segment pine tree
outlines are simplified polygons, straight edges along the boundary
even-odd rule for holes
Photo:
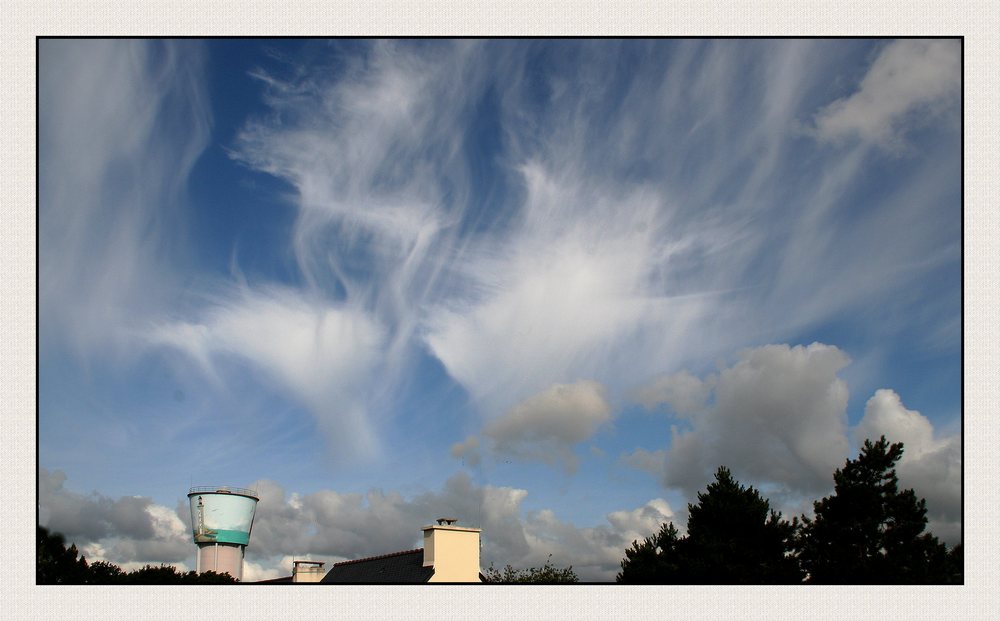
[[[895,584],[942,583],[952,579],[948,574],[949,559],[947,549],[932,535],[924,532],[927,521],[925,500],[918,498],[912,489],[899,491],[895,465],[903,455],[903,443],[890,444],[883,435],[876,443],[866,440],[858,458],[847,462],[834,473],[835,493],[814,503],[814,519],[804,518],[797,545],[800,562],[811,583],[857,584]]]
[[[726,467],[720,467],[716,474],[716,481],[708,486],[707,491],[698,494],[698,504],[689,504],[688,536],[681,546],[688,556],[687,570],[691,582],[702,584],[773,584],[801,582],[801,577],[791,551],[796,526],[781,519],[781,515],[770,509],[769,501],[761,496],[755,488],[741,486]]]
[[[791,553],[797,524],[782,520],[780,514],[771,510],[768,500],[762,497],[756,489],[739,485],[726,467],[720,467],[706,491],[698,494],[698,504],[689,504],[688,535],[681,539],[672,523],[663,525],[659,533],[641,543],[634,542],[621,563],[622,571],[617,575],[618,582],[652,582],[678,584],[775,584],[800,582],[802,577],[796,560]]]
[[[631,547],[625,551],[625,557],[621,562],[621,571],[615,576],[618,583],[680,583],[682,574],[681,566],[679,565],[678,544],[680,540],[677,528],[671,522],[662,524],[660,531],[654,536],[646,537],[642,543],[634,541]]]
[[[60,533],[50,533],[45,527],[37,526],[36,537],[36,578],[37,584],[86,584],[90,572],[86,559],[82,557],[78,558],[78,551],[74,543],[67,549],[65,545],[65,538]]]

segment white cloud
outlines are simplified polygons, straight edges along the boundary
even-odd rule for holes
[[[857,91],[849,96],[835,101],[816,114],[815,129],[818,139],[833,141],[853,136],[886,147],[898,147],[904,133],[911,127],[921,125],[947,105],[957,103],[960,97],[962,72],[960,42],[952,40],[907,40],[894,41],[884,47],[862,80]]]
[[[642,448],[637,448],[632,453],[626,454],[621,456],[621,462],[630,467],[650,473],[659,478],[663,476],[666,462],[667,451],[662,449],[650,451]]]
[[[329,563],[422,546],[420,528],[443,515],[458,517],[461,525],[482,527],[482,565],[501,568],[508,563],[518,567],[540,566],[552,555],[552,562],[558,566],[572,565],[583,580],[612,580],[625,550],[634,539],[641,539],[656,532],[662,522],[676,517],[666,501],[656,498],[640,508],[609,513],[606,524],[584,529],[562,521],[551,510],[542,510],[523,517],[521,506],[528,494],[526,490],[507,487],[475,486],[466,475],[459,474],[448,479],[441,490],[406,498],[397,493],[372,490],[366,494],[343,494],[325,490],[300,496],[301,506],[295,509],[277,484],[264,482],[259,488],[262,494],[248,557],[255,567],[280,567],[283,575],[288,575],[291,557],[323,560]]]
[[[154,342],[179,348],[201,364],[212,377],[218,376],[217,366],[229,356],[238,356],[256,365],[284,390],[309,408],[337,452],[370,458],[378,449],[378,437],[364,404],[371,373],[380,360],[384,338],[382,329],[365,314],[349,307],[305,300],[298,293],[279,288],[261,291],[244,290],[218,302],[195,324],[184,322],[160,325],[152,331],[150,339]]]
[[[651,450],[640,448],[619,457],[622,464],[657,475],[666,486],[681,488],[691,499],[711,478],[712,471],[720,465],[728,466],[740,480],[758,487],[785,515],[810,514],[811,501],[832,492],[832,474],[850,457],[846,423],[847,387],[837,374],[848,362],[847,356],[835,347],[817,343],[807,346],[770,345],[742,352],[738,362],[699,386],[697,378],[681,374],[660,378],[636,392],[651,405],[672,400],[690,404],[687,395],[694,392],[703,405],[701,409],[683,408],[685,425],[672,425],[670,448]],[[868,400],[862,420],[851,430],[857,443],[884,435],[892,442],[903,441],[906,449],[897,469],[901,486],[913,488],[919,497],[927,498],[929,530],[951,545],[960,541],[961,497],[961,439],[958,434],[937,439],[932,423],[918,412],[906,409],[895,391],[881,388]],[[701,392],[706,384],[712,386],[709,396]]]
[[[677,517],[667,502],[662,499],[654,499],[642,507],[629,511],[616,511],[608,515],[608,522],[627,539],[638,540],[658,532],[662,524],[671,521],[677,522]],[[680,530],[684,530],[685,524],[675,524]]]
[[[643,347],[636,335],[656,324],[664,340],[692,320],[698,299],[668,301],[651,294],[649,282],[654,268],[671,252],[679,251],[669,242],[654,244],[657,214],[663,199],[645,188],[634,188],[622,197],[617,188],[597,187],[583,180],[581,171],[554,171],[532,162],[520,168],[528,190],[518,228],[498,241],[497,248],[488,243],[467,254],[459,272],[466,292],[430,308],[425,339],[430,349],[488,413],[503,409],[552,384],[598,372],[624,375],[636,371],[645,356],[627,357],[623,345]]]
[[[287,557],[287,562],[282,562],[273,567],[266,568],[258,563],[244,560],[242,582],[255,582],[273,579],[291,575],[292,571],[292,560],[309,560],[305,559]]]
[[[461,525],[482,527],[482,567],[491,565],[501,568],[509,563],[520,568],[542,565],[549,557],[557,567],[571,565],[582,580],[613,580],[625,551],[632,541],[655,533],[662,522],[677,519],[668,502],[658,498],[636,508],[609,512],[607,522],[593,527],[579,527],[561,520],[551,509],[522,515],[522,504],[529,492],[518,488],[474,485],[466,474],[457,474],[448,479],[441,489],[407,497],[396,492],[375,490],[362,494],[324,490],[303,494],[286,494],[284,488],[271,480],[254,483],[260,497],[244,565],[246,582],[290,575],[292,559],[324,560],[328,567],[338,561],[422,547],[421,527],[444,515],[458,517]],[[110,519],[99,533],[77,523],[86,513],[108,514],[107,507],[127,504],[128,499],[86,498],[62,488],[63,474],[40,471],[40,506],[49,510],[59,503],[72,503],[71,511],[58,511],[47,525],[77,544],[90,561],[107,560],[129,571],[150,564],[168,563],[188,572],[196,551],[187,527],[179,518],[188,511],[182,502],[176,512],[144,500],[146,522],[156,534],[151,538],[137,537],[134,526]]]
[[[896,469],[901,488],[913,488],[918,497],[926,499],[931,532],[950,543],[955,543],[961,539],[960,525],[962,505],[961,440],[959,434],[936,439],[932,423],[919,412],[905,408],[899,395],[890,389],[879,389],[867,402],[864,416],[854,430],[854,436],[859,445],[866,439],[877,439],[883,435],[891,442],[904,442],[904,453]]]
[[[64,486],[67,477],[60,471],[49,471],[41,467],[38,472],[39,495],[38,504],[40,525],[65,536],[67,545],[75,543],[89,561],[106,560],[128,569],[138,568],[145,564],[167,563],[183,567],[183,562],[195,556],[188,529],[178,511],[154,503],[149,497],[125,497],[114,499],[95,493],[86,496],[67,490]]]
[[[906,409],[897,393],[889,389],[878,389],[866,404],[864,416],[854,430],[855,438],[860,445],[866,439],[876,440],[883,434],[892,442],[903,442],[905,446],[905,457],[909,459],[918,458],[934,444],[933,427],[929,420],[918,412]]]
[[[575,447],[593,436],[599,427],[611,419],[611,409],[606,400],[604,387],[595,381],[582,380],[572,384],[557,384],[517,404],[500,417],[488,423],[483,430],[483,435],[488,441],[488,449],[493,455],[531,461],[539,461],[553,465],[561,465],[567,472],[574,472],[578,461],[573,451]],[[453,446],[451,452],[453,457],[469,459],[472,466],[478,464],[480,457],[479,440],[474,436]]]
[[[625,550],[636,540],[641,540],[658,532],[662,523],[669,521],[677,521],[677,517],[666,501],[657,498],[636,509],[616,511],[607,515],[607,523],[591,527],[579,527],[560,520],[552,510],[542,510],[529,514],[524,522],[525,536],[529,544],[530,552],[511,564],[516,567],[541,566],[551,553],[553,565],[562,566],[572,564],[574,571],[582,581],[612,581],[620,566]]]
[[[688,416],[689,427],[674,427],[662,474],[665,485],[683,488],[691,495],[709,481],[712,473],[720,464],[729,467],[737,477],[760,484],[777,483],[804,494],[829,489],[831,474],[847,455],[846,421],[847,387],[836,375],[848,362],[847,356],[836,347],[815,343],[808,346],[769,345],[742,352],[736,364],[719,372],[713,388],[714,404]],[[624,458],[626,462],[646,468],[654,466],[657,454],[644,451]],[[650,391],[663,384],[658,379]],[[694,387],[694,382],[687,380],[682,383]]]
[[[122,40],[41,40],[39,46],[39,314],[41,343],[46,347],[59,345],[84,358],[97,354],[127,354],[137,345],[130,333],[147,318],[175,302],[177,241],[188,237],[182,227],[182,199],[189,173],[208,142],[210,118],[202,77],[203,60],[200,47],[194,42]]]
[[[468,73],[479,46],[451,44],[444,55],[436,45],[419,51],[401,42],[375,42],[364,59],[345,60],[339,72],[344,79],[332,82],[320,76],[297,76],[289,82],[257,72],[272,87],[267,98],[276,115],[249,123],[239,135],[232,157],[252,167],[285,180],[296,189],[295,203],[299,210],[292,242],[298,264],[310,287],[324,289],[344,288],[348,299],[377,314],[382,321],[400,328],[400,338],[409,337],[413,305],[435,281],[440,265],[434,249],[449,249],[449,240],[441,230],[456,218],[447,211],[443,185],[455,198],[463,196],[467,182],[456,145],[462,110],[480,78],[454,79]]]
[[[800,42],[768,43],[761,57],[737,41],[679,45],[666,55],[638,41],[633,48],[652,58],[620,90],[606,79],[631,44],[567,45],[557,51],[582,62],[556,80],[532,75],[534,47],[502,44],[381,42],[329,72],[306,67],[293,80],[260,72],[275,114],[248,122],[233,149],[233,158],[292,184],[297,216],[289,243],[305,284],[298,288],[256,287],[208,299],[206,307],[178,310],[164,225],[207,133],[197,55],[165,43],[169,54],[157,81],[144,70],[145,48],[134,42],[94,42],[94,54],[75,56],[79,44],[43,42],[40,51],[40,303],[43,342],[57,319],[82,342],[99,345],[115,325],[145,330],[150,316],[160,317],[152,341],[185,352],[217,386],[245,369],[309,408],[339,454],[374,454],[389,416],[382,400],[425,346],[467,391],[494,434],[457,443],[452,453],[473,462],[493,448],[572,466],[572,449],[608,419],[595,398],[583,403],[575,420],[541,398],[555,385],[586,376],[612,388],[764,340],[779,339],[860,306],[879,307],[872,332],[896,323],[894,292],[929,269],[922,261],[952,247],[942,193],[956,184],[952,171],[931,156],[882,199],[857,203],[865,159],[854,152],[836,161],[801,159],[786,135],[802,100],[826,76],[815,71],[816,45]],[[836,349],[776,347],[748,353],[716,383],[684,373],[663,377],[637,397],[646,405],[665,402],[688,419],[674,431],[669,470],[662,451],[636,450],[626,462],[654,469],[685,489],[701,488],[718,462],[735,459],[749,474],[811,488],[842,462],[846,390],[837,377]],[[817,131],[833,140],[855,133],[890,142],[906,131],[914,113],[935,109],[953,89],[938,69],[953,61],[931,45],[909,60],[902,42],[888,45],[857,92],[817,116]],[[335,549],[360,551],[359,530],[371,502],[386,510],[382,532],[391,532],[408,501],[392,495],[339,495],[291,498],[275,541],[297,526],[301,513],[354,515]],[[495,102],[500,149],[486,172],[471,170],[487,159],[467,152],[473,114]],[[519,489],[461,487],[446,492],[456,502],[462,488],[506,516],[517,510]],[[522,530],[497,521],[490,529],[513,559],[531,548]],[[183,99],[185,131],[164,121],[169,97]],[[475,186],[479,174],[497,181],[492,203]],[[274,549],[310,544],[308,529]],[[553,515],[539,514],[538,533],[559,526]],[[732,98],[741,76],[753,76],[745,93]],[[955,448],[929,451],[951,465]]]
[[[450,452],[451,456],[462,460],[472,467],[478,466],[481,462],[481,457],[479,448],[480,444],[477,436],[470,436],[465,440],[455,444],[451,447]]]
[[[685,370],[674,374],[662,376],[637,389],[634,394],[634,399],[648,409],[652,409],[661,404],[667,404],[677,413],[681,415],[692,414],[704,407],[714,384],[714,377],[710,377],[703,381]]]
[[[551,96],[539,110],[538,93],[527,86],[528,47],[447,42],[423,47],[389,41],[372,46],[360,58],[340,59],[334,80],[305,70],[288,79],[258,71],[275,114],[247,124],[232,153],[237,160],[291,183],[298,212],[292,244],[309,292],[336,291],[386,331],[379,382],[391,392],[417,350],[427,348],[472,397],[473,406],[486,421],[553,384],[590,376],[610,387],[746,346],[748,333],[775,340],[885,295],[888,283],[903,283],[899,269],[934,246],[940,226],[913,227],[912,209],[939,208],[922,183],[913,197],[901,197],[885,220],[855,227],[840,220],[845,191],[862,168],[859,157],[849,157],[791,184],[775,183],[788,163],[790,125],[801,111],[797,106],[813,86],[823,49],[803,42],[767,44],[759,56],[730,41],[681,46],[669,55],[669,79],[644,64],[622,93],[611,92],[604,77],[622,48],[567,45],[562,50],[581,64],[573,80],[540,78],[537,85]],[[486,164],[467,152],[471,119],[487,104],[496,106],[500,151]],[[744,74],[761,78],[734,109],[727,94],[733,80]],[[912,234],[889,250],[882,241],[904,218]],[[483,174],[497,184],[488,201],[475,187]],[[889,255],[874,263],[868,259],[874,248]],[[694,85],[690,90],[674,88],[685,77]]]

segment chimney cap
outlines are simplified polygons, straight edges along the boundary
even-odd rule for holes
[[[297,567],[301,565],[309,565],[322,567],[325,563],[325,561],[305,560],[293,560],[293,566]]]
[[[445,517],[441,517],[436,520],[439,525],[445,524],[452,525],[458,522],[458,518]]]

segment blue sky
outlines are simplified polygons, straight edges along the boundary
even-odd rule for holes
[[[927,499],[932,532],[957,544],[961,517],[961,46],[956,40],[250,40],[42,40],[39,44],[39,511],[42,522],[68,534],[88,555],[125,565],[164,562],[193,566],[184,495],[189,485],[254,486],[262,496],[247,559],[247,578],[288,574],[292,555],[330,561],[415,547],[423,525],[444,514],[483,528],[483,564],[571,564],[585,580],[612,580],[625,547],[671,520],[683,525],[689,503],[721,464],[760,489],[789,517],[832,490],[832,474],[866,437],[883,434],[908,446],[899,477]]]

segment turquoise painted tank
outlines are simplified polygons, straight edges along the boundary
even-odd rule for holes
[[[254,490],[231,487],[192,487],[188,494],[190,506],[193,540],[198,547],[197,572],[213,571],[230,574],[237,579],[242,579],[242,565],[246,547],[249,543],[258,497]]]

